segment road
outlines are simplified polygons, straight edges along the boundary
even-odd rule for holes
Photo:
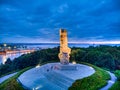
[[[0,84],[9,78],[17,74],[17,73],[18,72],[14,73],[4,76],[0,78]]]
[[[114,74],[108,71],[107,71],[109,74],[111,78],[112,79],[108,80],[108,84],[99,90],[107,90],[116,82],[117,78]]]

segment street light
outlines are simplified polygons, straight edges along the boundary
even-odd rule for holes
[[[10,45],[8,48],[9,49],[11,49]]]
[[[74,62],[73,60],[72,64],[76,64],[75,60]]]
[[[6,45],[8,44],[4,44],[4,47],[8,46]]]
[[[35,67],[38,68],[40,67],[40,64],[39,64]]]

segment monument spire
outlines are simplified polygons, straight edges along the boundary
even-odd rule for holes
[[[69,61],[71,50],[68,46],[67,32],[65,29],[60,29],[60,51],[59,56],[58,54],[61,64],[69,64]]]

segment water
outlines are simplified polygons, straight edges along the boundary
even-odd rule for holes
[[[29,48],[43,48],[41,49],[46,48],[52,48],[60,46],[60,45],[56,43],[57,44],[51,43],[49,44],[45,43],[42,43],[38,44],[23,44]],[[86,48],[90,46],[94,46],[89,44],[88,44],[70,44],[67,46],[72,47],[82,47]],[[93,45],[95,46],[97,45]]]
[[[7,43],[10,45],[23,46],[27,46],[29,48],[51,48],[60,46],[60,44],[58,43]],[[71,47],[82,47],[86,48],[90,46],[99,46],[99,44],[89,44],[75,43],[69,43],[68,46]],[[101,44],[103,45],[116,46],[120,46],[120,44]]]

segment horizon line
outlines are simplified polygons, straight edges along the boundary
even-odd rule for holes
[[[86,41],[82,42],[68,42],[68,44],[120,44],[120,41],[91,41],[93,42],[88,41],[84,42]],[[25,44],[23,43],[28,44],[41,44],[39,43],[43,44],[47,43],[50,44],[54,43],[55,44],[59,44],[61,42],[25,42],[27,43],[23,42],[15,42],[15,43],[11,42],[1,42],[0,44],[5,44],[3,43],[10,44],[17,44],[17,43],[20,44]]]

